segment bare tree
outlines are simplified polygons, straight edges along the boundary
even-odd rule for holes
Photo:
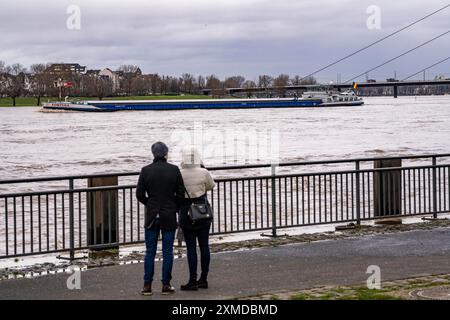
[[[85,91],[87,96],[98,97],[100,101],[105,97],[110,96],[113,91],[113,81],[109,77],[105,76],[91,75],[93,76],[85,76],[83,80],[85,87]]]
[[[149,93],[150,89],[150,81],[144,76],[135,76],[135,77],[131,79],[131,94],[134,95],[140,95],[138,96],[146,95]]]
[[[45,71],[47,67],[45,64],[34,64],[30,66],[30,73],[31,71],[30,80],[30,94],[37,99],[37,106],[40,106],[41,97],[45,95],[46,90],[47,86],[51,85],[49,78]]]
[[[311,85],[317,84],[317,80],[312,76],[308,76],[310,77],[302,78],[300,84]]]
[[[205,88],[206,84],[205,78],[203,76],[199,75],[197,79],[197,86],[198,90],[201,90]]]
[[[26,69],[20,64],[15,64],[6,67],[6,79],[5,94],[13,100],[13,106],[16,106],[16,98],[21,96],[25,91],[25,76]]]
[[[243,84],[242,87],[245,88],[254,88],[256,87],[256,83],[254,81],[250,80],[246,80]]]
[[[5,62],[0,60],[0,97],[2,97],[5,93],[8,81],[6,66]]]
[[[161,94],[166,94],[169,89],[169,87],[170,77],[168,76],[163,75],[161,81]]]
[[[271,76],[267,75],[260,75],[258,78],[258,86],[266,88],[271,86],[273,82],[273,78]]]
[[[169,93],[174,94],[179,94],[181,86],[180,87],[181,82],[179,78],[175,77],[169,77],[169,82],[168,80],[169,88],[168,86],[169,92]]]
[[[133,77],[134,78],[138,76],[141,75],[141,71],[139,67],[135,65],[121,65],[118,70],[121,75],[121,86],[125,94],[129,96],[131,95]]]
[[[241,88],[245,81],[245,78],[239,75],[237,76],[233,76],[226,78],[224,82],[224,86],[227,88]]]
[[[6,73],[6,63],[4,61],[0,60],[0,74]]]
[[[149,87],[152,95],[153,94],[161,93],[161,77],[157,74],[153,74],[155,75],[149,75],[149,82],[150,80]]]
[[[194,75],[188,73],[184,73],[183,75],[182,73],[181,80],[182,84],[181,87],[183,92],[186,93],[192,93],[194,88],[195,80],[195,79]]]
[[[211,90],[211,94],[213,97],[216,96],[220,96],[224,95],[223,85],[219,78],[218,79],[215,75],[211,75],[206,77],[206,88]]]
[[[273,82],[273,86],[276,88],[280,95],[284,96],[286,92],[286,88],[285,87],[289,85],[289,75],[285,74],[280,74],[279,76],[275,78]]]
[[[245,81],[242,85],[243,88],[249,89],[254,88],[256,87],[256,83],[255,82],[251,80],[249,80]],[[252,95],[252,93],[250,89],[247,93],[247,96],[249,99]]]
[[[282,86],[286,86],[289,85],[289,75],[285,74],[280,74],[279,76],[275,78],[273,82],[273,86],[278,87]]]

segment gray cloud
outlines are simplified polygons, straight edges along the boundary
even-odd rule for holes
[[[446,4],[446,1],[407,1],[367,0],[359,1],[341,0],[298,1],[290,0],[269,1],[265,0],[228,1],[190,0],[143,1],[69,0],[54,1],[46,0],[2,0],[0,14],[0,59],[10,63],[18,62],[27,65],[38,62],[62,61],[79,63],[95,68],[108,66],[115,68],[124,63],[138,63],[146,73],[154,72],[177,75],[187,71],[196,74],[214,73],[220,76],[241,74],[251,79],[262,73],[276,74],[283,73],[303,75],[360,47],[373,41]],[[449,29],[450,8],[407,31],[359,55],[348,61],[317,75],[318,80],[327,81],[336,79],[336,73],[341,73],[342,79],[348,78]],[[369,76],[383,78],[392,75],[394,70],[401,76],[426,66],[448,55],[450,51],[448,36],[375,72]],[[382,11],[382,30],[369,30],[366,26],[366,8],[373,4],[380,6]],[[71,31],[66,28],[67,8],[71,3],[81,7],[81,30]],[[449,64],[434,68],[433,72],[450,74]]]

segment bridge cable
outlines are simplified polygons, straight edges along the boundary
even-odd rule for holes
[[[405,78],[400,81],[403,81],[407,80],[429,69],[446,61],[450,59],[450,56],[437,62],[417,72],[413,74],[412,74]]]
[[[344,84],[354,80],[360,77],[385,65],[405,55],[422,47],[432,42],[433,41],[438,39],[450,33],[450,30],[447,31],[421,44],[395,57],[388,60],[383,63],[364,72],[356,76],[355,76],[348,80],[344,82]]]
[[[447,4],[447,5],[421,18],[398,30],[382,38],[378,39],[378,40],[355,51],[319,69],[301,78],[300,80],[303,80],[318,73],[347,59],[373,46],[399,33],[426,19],[434,15],[443,10],[447,9],[450,5],[450,4]]]

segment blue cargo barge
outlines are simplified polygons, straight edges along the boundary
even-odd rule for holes
[[[316,107],[321,105],[324,100],[316,98],[268,98],[266,99],[201,99],[179,100],[129,100],[77,101],[52,102],[44,103],[42,107],[43,111],[73,111],[96,112],[105,112],[134,110],[177,110],[200,109],[236,109],[259,108],[285,108],[308,107]]]

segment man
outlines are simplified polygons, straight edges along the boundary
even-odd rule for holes
[[[177,213],[185,195],[183,180],[180,171],[178,167],[167,162],[168,148],[163,142],[156,142],[151,148],[154,158],[153,163],[142,168],[139,178],[136,193],[137,199],[146,206],[144,228],[145,226],[145,233],[146,253],[144,261],[144,286],[141,292],[144,295],[152,295],[152,284],[154,272],[154,262],[157,249],[157,243],[160,232],[162,233],[162,247],[163,255],[162,278],[162,294],[172,294],[176,290],[170,285],[173,260],[173,246],[177,224]]]

